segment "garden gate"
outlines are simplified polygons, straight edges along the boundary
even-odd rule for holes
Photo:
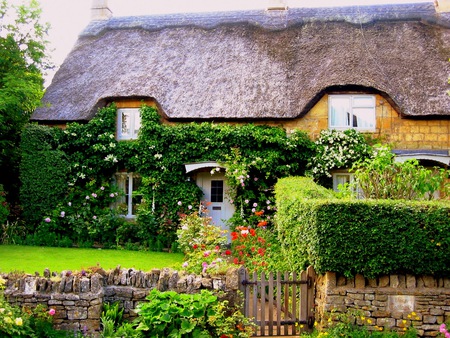
[[[315,289],[315,272],[311,266],[307,270],[297,274],[296,272],[288,273],[283,273],[279,272],[266,274],[262,272],[260,276],[255,272],[250,275],[246,269],[240,270],[240,288],[244,295],[244,312],[247,317],[253,318],[256,325],[254,336],[289,336],[298,335],[300,330],[308,330],[312,328],[314,323],[314,317],[313,313]]]

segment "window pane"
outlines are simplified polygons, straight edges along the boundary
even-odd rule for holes
[[[140,130],[141,126],[141,118],[140,111],[138,110],[136,111],[135,111],[133,115],[134,117],[134,130],[133,137],[136,138],[137,138],[139,130]]]
[[[130,135],[130,113],[125,111],[122,111],[120,117],[121,115],[121,135],[122,137],[126,137]]]
[[[353,127],[357,128],[370,129],[374,129],[374,112],[372,108],[354,108],[353,111]]]
[[[223,202],[223,181],[221,180],[212,180],[211,183],[211,202]]]
[[[330,102],[330,126],[335,127],[346,127],[350,126],[350,97],[332,97],[329,102]]]
[[[360,107],[366,108],[370,108],[374,107],[374,98],[370,96],[354,96],[353,99],[353,107],[359,108]]]

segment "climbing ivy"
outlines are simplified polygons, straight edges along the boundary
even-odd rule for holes
[[[176,239],[176,232],[180,215],[200,203],[202,196],[200,189],[185,174],[185,163],[204,161],[215,161],[224,166],[233,192],[230,197],[236,206],[236,214],[232,220],[236,226],[250,221],[256,211],[265,211],[270,224],[270,215],[273,210],[273,187],[278,178],[293,175],[304,175],[308,160],[314,152],[314,144],[304,132],[299,131],[288,134],[280,127],[260,126],[252,124],[236,125],[210,122],[169,125],[161,123],[161,117],[155,108],[143,106],[141,110],[142,126],[137,140],[117,141],[115,137],[117,108],[113,105],[100,110],[94,118],[86,124],[70,123],[64,131],[55,134],[54,149],[63,153],[68,166],[64,191],[58,185],[53,195],[66,197],[60,198],[50,214],[47,209],[33,210],[33,214],[40,219],[40,228],[67,236],[76,242],[117,241],[113,245],[138,242],[152,248],[169,247]],[[143,198],[138,210],[137,223],[110,221],[119,217],[111,213],[108,197],[116,193],[110,179],[119,170],[140,173],[142,183],[139,192]],[[74,204],[80,209],[75,212],[69,210]],[[65,216],[71,214],[71,220]]]

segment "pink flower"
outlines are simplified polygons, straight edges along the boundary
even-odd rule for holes
[[[202,272],[205,273],[207,268],[208,268],[208,263],[204,262],[202,264],[203,269]]]
[[[259,205],[256,203],[257,202],[253,203],[253,207],[255,207],[255,208]]]
[[[47,223],[51,222],[51,220],[48,216],[46,219],[45,217],[45,222]]]
[[[181,203],[183,202],[179,201],[176,203],[180,206],[183,204]]]
[[[106,188],[102,186],[100,189],[101,189],[102,191]]]
[[[203,257],[208,257],[211,253],[209,250],[207,251],[205,251],[203,255],[205,256]]]
[[[191,210],[192,209],[192,205],[188,205],[188,209]]]
[[[91,194],[95,199],[97,196],[97,194],[93,193]]]
[[[55,309],[51,308],[48,312],[48,314],[52,316],[55,315],[56,312]]]
[[[182,265],[183,268],[186,268],[188,266],[188,262],[184,262]]]
[[[112,194],[108,195],[112,198],[115,196],[114,193],[110,193]]]
[[[441,333],[445,333],[447,331],[446,329],[446,325],[447,324],[443,323],[441,324],[439,329]]]
[[[86,196],[85,199],[89,200],[91,198],[88,196]]]

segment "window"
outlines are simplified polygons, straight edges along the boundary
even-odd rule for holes
[[[117,110],[118,117],[117,126],[118,124],[117,136],[118,140],[126,140],[137,139],[139,130],[141,126],[141,119],[140,110],[137,108],[123,108]]]
[[[121,192],[120,196],[116,203],[116,207],[120,209],[122,215],[127,218],[134,218],[136,214],[136,207],[140,204],[142,197],[138,192],[141,183],[141,179],[139,175],[135,173],[125,173],[117,173],[115,176],[115,182],[118,188]]]
[[[332,129],[354,129],[368,131],[375,131],[375,95],[329,95],[329,127]]]
[[[224,184],[223,180],[212,180],[211,183],[211,202],[223,202],[223,198]]]
[[[333,190],[338,191],[339,191],[339,185],[344,185],[347,183],[349,184],[353,182],[353,175],[349,173],[334,173],[332,174],[333,180]]]
[[[346,172],[334,172],[336,173],[332,173],[333,185],[333,190],[336,191],[340,191],[339,189],[339,185],[351,184],[354,183],[355,179],[354,174]],[[365,198],[364,197],[362,190],[358,186],[351,188],[354,193],[356,188],[356,197],[359,199]]]

